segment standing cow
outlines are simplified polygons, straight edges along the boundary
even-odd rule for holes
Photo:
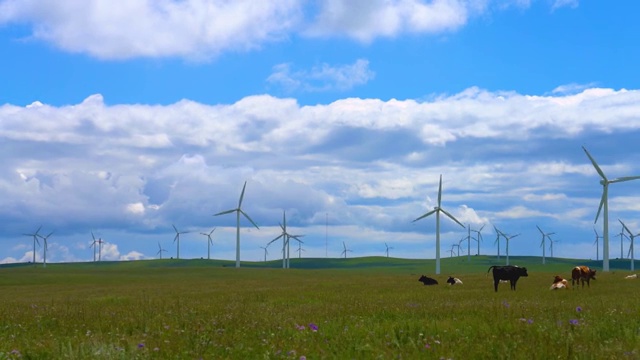
[[[583,288],[584,287],[585,280],[589,288],[591,279],[596,280],[596,270],[592,270],[587,266],[577,266],[572,269],[572,286],[574,286],[575,282],[581,283]]]
[[[498,285],[501,280],[507,280],[510,282],[510,286],[511,290],[516,290],[516,283],[520,277],[528,277],[527,269],[525,267],[521,267],[509,265],[505,266],[492,266],[488,268],[487,274],[493,267],[494,288],[497,293],[498,289]]]
[[[438,284],[437,280],[434,279],[426,276],[424,275],[422,275],[419,279],[419,281],[423,283],[425,285],[436,285]]]

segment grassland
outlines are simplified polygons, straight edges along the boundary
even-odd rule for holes
[[[543,266],[538,258],[512,257],[512,262],[529,268],[530,277],[519,280],[517,292],[504,285],[495,294],[490,277],[485,276],[488,266],[497,264],[494,257],[443,258],[441,277],[433,275],[433,261],[377,258],[331,259],[293,259],[289,270],[277,269],[281,262],[245,263],[242,269],[231,268],[232,262],[197,260],[162,260],[110,263],[50,264],[46,269],[29,265],[0,267],[0,359],[378,359],[640,359],[640,282],[622,279],[628,273],[628,261],[611,261],[612,272],[600,275],[590,288],[555,291],[548,290],[553,274],[567,275],[577,260],[553,259]],[[442,285],[427,288],[416,280],[421,273],[437,278]],[[449,273],[465,281],[461,287],[448,287],[444,283]]]

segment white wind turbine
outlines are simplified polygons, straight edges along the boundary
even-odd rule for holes
[[[521,234],[510,235],[512,236],[507,235],[504,233],[500,231],[496,229],[498,231],[499,231],[500,235],[504,237],[506,242],[506,265],[509,265],[509,242],[511,239],[516,237],[520,235]]]
[[[352,252],[352,250],[348,249],[347,248],[345,243],[343,240],[343,245],[344,249],[342,253],[340,254],[345,256],[344,257],[346,260],[347,256],[347,252]]]
[[[478,250],[477,255],[480,255],[480,246],[483,239],[481,232],[485,226],[487,224],[483,224],[481,228],[478,230],[470,230],[477,233],[477,235],[475,239],[477,241],[478,245]]]
[[[208,233],[205,233],[201,232],[200,234],[207,237],[209,239],[207,240],[208,246],[208,255],[207,259],[210,260],[210,248],[212,244],[213,244],[211,234],[217,229],[215,228]]]
[[[470,253],[471,255],[470,248],[470,242],[472,238],[471,235],[471,225],[469,224],[467,228],[468,232],[467,236],[466,236],[462,239],[467,241],[468,249],[467,248],[468,256],[468,262],[470,262]]]
[[[496,239],[493,244],[497,244],[497,258],[499,261],[500,257],[500,244],[499,240],[502,233],[498,230],[496,226],[494,224],[494,229],[496,232]]]
[[[180,259],[180,235],[183,234],[189,233],[188,231],[180,232],[178,230],[175,226],[175,225],[171,224],[174,229],[176,234],[173,241],[175,243],[177,243],[177,259]]]
[[[600,237],[597,231],[596,230],[594,225],[594,230],[596,238],[595,239],[594,244],[596,244],[596,248],[597,254],[596,261],[600,260],[599,259],[599,239],[603,237],[601,235]]]
[[[634,271],[634,239],[636,236],[640,236],[640,233],[634,235],[624,223],[619,219],[620,222],[629,235],[630,242],[630,246],[628,256],[630,255],[631,263],[630,267],[630,271]]]
[[[544,233],[542,230],[537,224],[536,226],[541,234],[542,234],[542,239],[540,247],[542,247],[543,251],[542,264],[545,264],[545,252],[546,248],[545,243],[545,238],[547,238],[551,241],[550,235],[556,234],[554,233],[556,232]]]
[[[415,222],[431,215],[434,213],[436,214],[436,268],[435,273],[440,275],[440,213],[442,212],[452,220],[464,228],[465,227],[463,224],[441,207],[442,183],[442,175],[440,175],[437,206],[432,210],[413,220]]]
[[[554,243],[559,242],[559,240],[555,240],[549,239],[550,245],[550,257],[553,258],[553,245]]]
[[[31,234],[24,234],[22,235],[34,237],[33,238],[33,262],[32,262],[35,266],[36,258],[36,243],[39,247],[40,245],[38,238],[39,236],[40,238],[39,232],[42,227],[42,224],[36,231],[35,233]]]
[[[630,238],[625,234],[625,231],[624,226],[621,230],[621,232],[616,235],[619,235],[620,237],[620,246],[621,254],[620,259],[623,259],[624,257],[623,246],[624,242],[623,241],[624,237]]]
[[[44,245],[43,246],[43,267],[46,267],[47,261],[47,257],[48,243],[47,241],[49,237],[53,234],[53,230],[52,232],[45,236],[41,236]]]
[[[237,208],[232,209],[225,211],[219,212],[213,216],[217,216],[231,213],[235,212],[236,214],[237,225],[236,238],[236,268],[240,268],[240,213],[246,218],[258,229],[260,229],[251,218],[243,211],[241,207],[243,199],[246,186],[246,181],[245,181],[239,200]]]
[[[91,232],[92,238],[93,240],[90,246],[91,247],[93,247],[93,260],[95,263],[96,259],[96,255],[97,251],[96,250],[96,246],[98,246],[98,241],[95,237],[92,231]]]
[[[98,244],[98,259],[99,263],[101,261],[101,257],[102,245],[104,242],[100,237],[97,242]]]
[[[283,209],[283,222],[278,225],[282,228],[282,233],[267,244],[267,246],[281,238],[282,238],[283,242],[282,250],[283,258],[283,268],[289,268],[289,242],[290,238],[294,238],[296,240],[300,243],[303,243],[297,238],[304,235],[291,235],[287,232],[286,213]]]
[[[167,250],[163,249],[161,246],[160,242],[158,242],[158,245],[159,249],[156,255],[159,255],[159,258],[162,259],[162,252],[167,252]]]
[[[268,251],[267,249],[268,245],[265,247],[261,247],[259,248],[264,249],[264,262],[268,261],[267,260]]]
[[[385,241],[384,245],[385,243],[386,251],[386,256],[388,259],[389,255],[389,251],[390,249],[394,249],[393,247],[389,247]]]
[[[299,259],[301,259],[301,252],[306,251],[305,249],[301,247],[302,243],[303,242],[299,241],[298,254],[299,252]]]
[[[596,223],[600,214],[603,209],[603,272],[609,272],[609,241],[608,218],[608,188],[609,184],[640,179],[640,176],[636,176],[622,177],[611,180],[609,180],[594,159],[589,153],[584,146],[582,148],[592,163],[597,172],[602,178],[600,182],[603,187],[603,191],[599,207],[594,222]]]

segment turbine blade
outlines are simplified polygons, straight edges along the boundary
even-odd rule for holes
[[[441,205],[441,201],[442,187],[442,175],[440,175],[439,185],[438,196],[438,207],[442,206]]]
[[[267,246],[279,239],[285,235],[286,234],[282,234],[272,240],[267,244]]]
[[[604,180],[608,182],[608,180],[606,176],[594,159],[589,153],[585,147],[583,145],[582,147],[583,149],[586,154],[592,163],[594,167],[598,173]]]
[[[634,235],[632,233],[624,223],[619,219],[618,219],[619,221],[622,225],[625,231],[626,230],[630,235]]]
[[[259,228],[256,224],[245,212],[240,209],[239,208],[240,213],[244,215],[258,230]]]
[[[238,211],[238,209],[231,209],[233,210],[229,210],[221,212],[218,213],[213,215],[213,216],[217,216],[226,214]]]
[[[243,199],[245,191],[246,185],[247,182],[245,180],[245,183],[244,183],[242,191],[239,199],[238,208],[239,210],[241,207],[241,206]]]
[[[538,225],[536,225],[536,226],[540,233],[544,236],[545,235],[543,231],[542,231]]]
[[[465,226],[452,215],[445,210],[444,209],[440,209],[441,211],[451,219],[460,225],[461,227],[465,228]]]
[[[613,183],[629,181],[634,180],[640,179],[640,176],[631,176],[629,177],[622,177],[614,179],[610,181],[609,182],[609,183]]]
[[[483,224],[481,228],[476,232],[480,233],[482,231],[486,224]]]
[[[594,222],[594,224],[596,223],[598,219],[604,205],[605,199],[605,193],[603,190],[603,192],[599,206]]]
[[[174,229],[176,233],[178,233],[178,229],[175,227],[176,226],[172,224],[172,226]]]
[[[437,209],[435,209],[419,217],[412,221],[413,222],[415,222],[429,216],[437,211]]]

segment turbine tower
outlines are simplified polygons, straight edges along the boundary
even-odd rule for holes
[[[267,246],[279,239],[282,238],[283,240],[282,255],[283,253],[283,268],[289,268],[290,262],[289,254],[290,256],[289,248],[289,244],[290,238],[294,238],[296,240],[300,243],[303,242],[298,238],[305,235],[291,235],[287,232],[286,217],[286,213],[283,209],[283,222],[278,225],[282,228],[282,233],[277,237],[270,241]]]
[[[207,236],[208,240],[208,255],[207,259],[210,260],[210,248],[213,243],[212,240],[212,236],[211,238],[212,233],[217,229],[215,228],[208,233],[199,233],[202,235]]]
[[[495,225],[494,224],[494,229],[496,232],[496,239],[493,244],[497,244],[497,258],[499,261],[500,257],[500,244],[499,240],[501,235],[500,229],[499,231]]]
[[[621,254],[620,259],[622,259],[624,258],[623,245],[624,242],[623,241],[624,237],[630,238],[625,234],[625,230],[626,229],[622,228],[620,233],[616,234],[620,236],[620,246]]]
[[[602,209],[603,211],[603,272],[609,272],[609,241],[608,218],[608,190],[609,184],[634,180],[640,179],[640,176],[634,176],[622,177],[611,180],[609,180],[594,159],[584,146],[582,148],[592,163],[594,167],[602,179],[600,182],[603,187],[603,191],[599,207],[594,222],[596,223]]]
[[[267,249],[268,245],[265,247],[261,247],[259,248],[264,249],[264,262],[268,261],[267,260],[268,251]]]
[[[629,235],[630,242],[630,246],[628,256],[630,255],[631,262],[630,265],[630,271],[634,271],[634,239],[636,236],[640,236],[640,233],[634,235],[624,223],[619,219],[620,222]]]
[[[506,242],[506,265],[509,265],[509,242],[511,239],[516,237],[520,235],[521,234],[510,235],[512,236],[507,235],[496,228],[500,235],[504,237]]]
[[[415,222],[431,215],[435,213],[436,215],[436,268],[435,273],[440,275],[440,213],[443,213],[452,220],[458,224],[462,227],[465,228],[463,224],[441,207],[442,183],[442,175],[440,175],[437,206],[432,210],[413,220]]]
[[[33,238],[33,260],[32,262],[35,266],[36,258],[36,243],[39,247],[40,245],[38,238],[39,236],[40,238],[39,232],[42,227],[42,224],[36,231],[35,233],[29,234],[24,234],[22,235],[34,237]]]
[[[550,235],[552,235],[556,233],[554,232],[548,233],[544,233],[541,228],[537,225],[536,226],[537,228],[542,235],[542,239],[540,247],[542,247],[543,251],[542,264],[545,264],[545,248],[546,250],[545,243],[545,238],[549,238],[550,242],[551,240]]]
[[[236,214],[237,225],[236,234],[236,268],[240,268],[240,213],[246,218],[258,229],[259,228],[255,223],[241,208],[245,190],[246,186],[246,181],[245,181],[239,200],[237,208],[232,209],[220,212],[214,215],[215,216],[223,215],[235,212]]]
[[[188,231],[180,232],[178,230],[175,226],[175,225],[171,224],[174,229],[176,234],[173,241],[175,243],[177,243],[177,259],[180,259],[180,235],[183,234],[189,233]]]
[[[554,240],[550,239],[550,257],[553,258],[553,243],[558,242],[560,241],[558,240]]]
[[[92,238],[93,240],[90,246],[93,247],[93,260],[95,263],[96,259],[96,255],[97,251],[96,246],[98,246],[98,241],[95,237],[92,231],[91,232]]]

